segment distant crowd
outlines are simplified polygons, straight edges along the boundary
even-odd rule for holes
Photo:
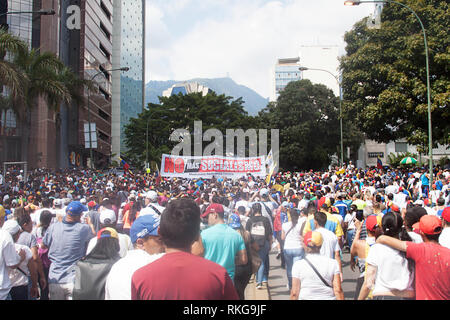
[[[275,254],[280,267],[286,270],[286,286],[292,300],[344,300],[342,286],[344,253],[350,254],[350,268],[358,274],[354,299],[395,300],[450,300],[450,169],[435,168],[432,180],[426,168],[385,169],[358,169],[351,164],[326,171],[278,172],[268,181],[249,175],[233,180],[225,178],[199,179],[166,178],[156,174],[69,169],[61,171],[38,169],[26,172],[18,168],[10,168],[0,176],[0,300],[225,300],[246,299],[245,290],[250,283],[258,290],[266,290],[270,281],[270,253]]]

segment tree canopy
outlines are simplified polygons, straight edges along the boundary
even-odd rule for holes
[[[337,154],[340,141],[339,122],[339,99],[333,94],[332,90],[321,84],[313,84],[308,80],[299,80],[301,81],[290,82],[281,93],[276,103],[271,103],[259,113],[261,126],[280,129],[280,167],[286,170],[311,169],[319,169],[327,167],[330,163],[332,154]]]
[[[243,102],[241,98],[234,100],[230,97],[212,92],[203,97],[201,93],[180,94],[167,97],[160,97],[160,104],[149,103],[148,108],[136,117],[132,118],[129,124],[125,126],[125,144],[127,149],[123,155],[131,163],[139,167],[143,165],[147,157],[146,152],[148,151],[148,160],[160,163],[162,153],[169,153],[178,142],[170,141],[170,136],[175,129],[188,129],[192,136],[195,121],[202,121],[203,132],[211,128],[220,130],[225,135],[227,129],[243,129],[256,128],[256,119],[248,115],[243,106]],[[148,126],[148,148],[147,147],[147,124]],[[211,142],[203,142],[204,146]]]
[[[425,151],[428,143],[428,113],[425,48],[422,30],[418,20],[410,10],[394,3],[386,3],[381,15],[381,27],[377,29],[368,29],[366,25],[367,18],[357,22],[351,30],[345,34],[346,50],[347,54],[341,60],[341,68],[343,73],[344,111],[348,117],[352,117],[360,130],[370,139],[381,143],[406,138],[409,143],[417,146]],[[448,31],[448,24],[450,17],[448,2],[440,0],[399,0],[414,10],[424,24],[428,41],[431,90],[432,134],[434,146],[438,143],[445,145],[450,144],[450,111],[448,107],[450,96],[450,51]]]

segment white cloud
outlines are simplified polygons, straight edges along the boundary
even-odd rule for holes
[[[147,17],[155,19],[149,25],[147,39],[147,80],[183,80],[196,77],[224,77],[228,72],[232,79],[253,89],[265,97],[270,97],[272,88],[271,70],[278,58],[298,57],[300,46],[317,44],[341,46],[343,52],[344,43],[343,38],[345,32],[351,29],[354,23],[373,11],[373,5],[362,5],[358,7],[345,7],[342,0],[320,0],[310,1],[302,0],[272,1],[254,0],[203,1],[201,10],[197,8],[204,16],[192,16],[186,17],[186,13],[196,12],[193,7],[201,3],[193,0],[174,1],[173,7],[167,5],[173,1],[165,1],[166,5],[148,4],[150,13]],[[167,15],[172,15],[171,23],[175,23],[178,14],[179,21],[185,23],[182,26],[169,25]],[[221,17],[215,10],[223,9]],[[208,5],[213,9],[208,16]],[[178,30],[177,35],[170,30]],[[186,23],[190,19],[192,23]]]

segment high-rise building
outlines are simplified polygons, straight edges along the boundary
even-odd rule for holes
[[[339,77],[339,47],[336,45],[312,45],[310,46],[301,46],[299,56],[300,54],[301,64],[302,66],[310,69],[320,69],[328,71],[329,73],[316,70],[308,70],[304,71],[303,75],[305,79],[309,79],[312,83],[319,84],[323,84],[332,90],[337,97],[339,94],[339,86],[336,77]],[[328,74],[331,73],[334,77]]]
[[[112,68],[117,69],[123,67],[130,67],[129,71],[122,73],[113,73],[112,109],[112,153],[117,159],[125,149],[124,139],[125,141],[124,129],[131,119],[136,117],[144,110],[145,96],[145,0],[114,0],[113,52]]]
[[[281,91],[292,81],[297,81],[302,79],[302,72],[299,70],[300,64],[299,65],[300,57],[292,58],[278,59],[277,64],[275,66],[275,70],[274,77],[275,83],[274,100],[277,100]]]

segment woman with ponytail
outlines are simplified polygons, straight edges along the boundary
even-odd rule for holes
[[[368,297],[362,292],[369,292],[363,288],[372,290],[372,295],[374,300],[409,300],[415,298],[414,281],[414,268],[412,263],[406,257],[405,253],[401,252],[383,244],[377,243],[372,246],[366,259],[367,263],[366,278],[358,300],[363,300]],[[403,225],[403,220],[400,214],[389,212],[384,215],[382,219],[382,224],[383,234],[403,241],[412,241]]]

